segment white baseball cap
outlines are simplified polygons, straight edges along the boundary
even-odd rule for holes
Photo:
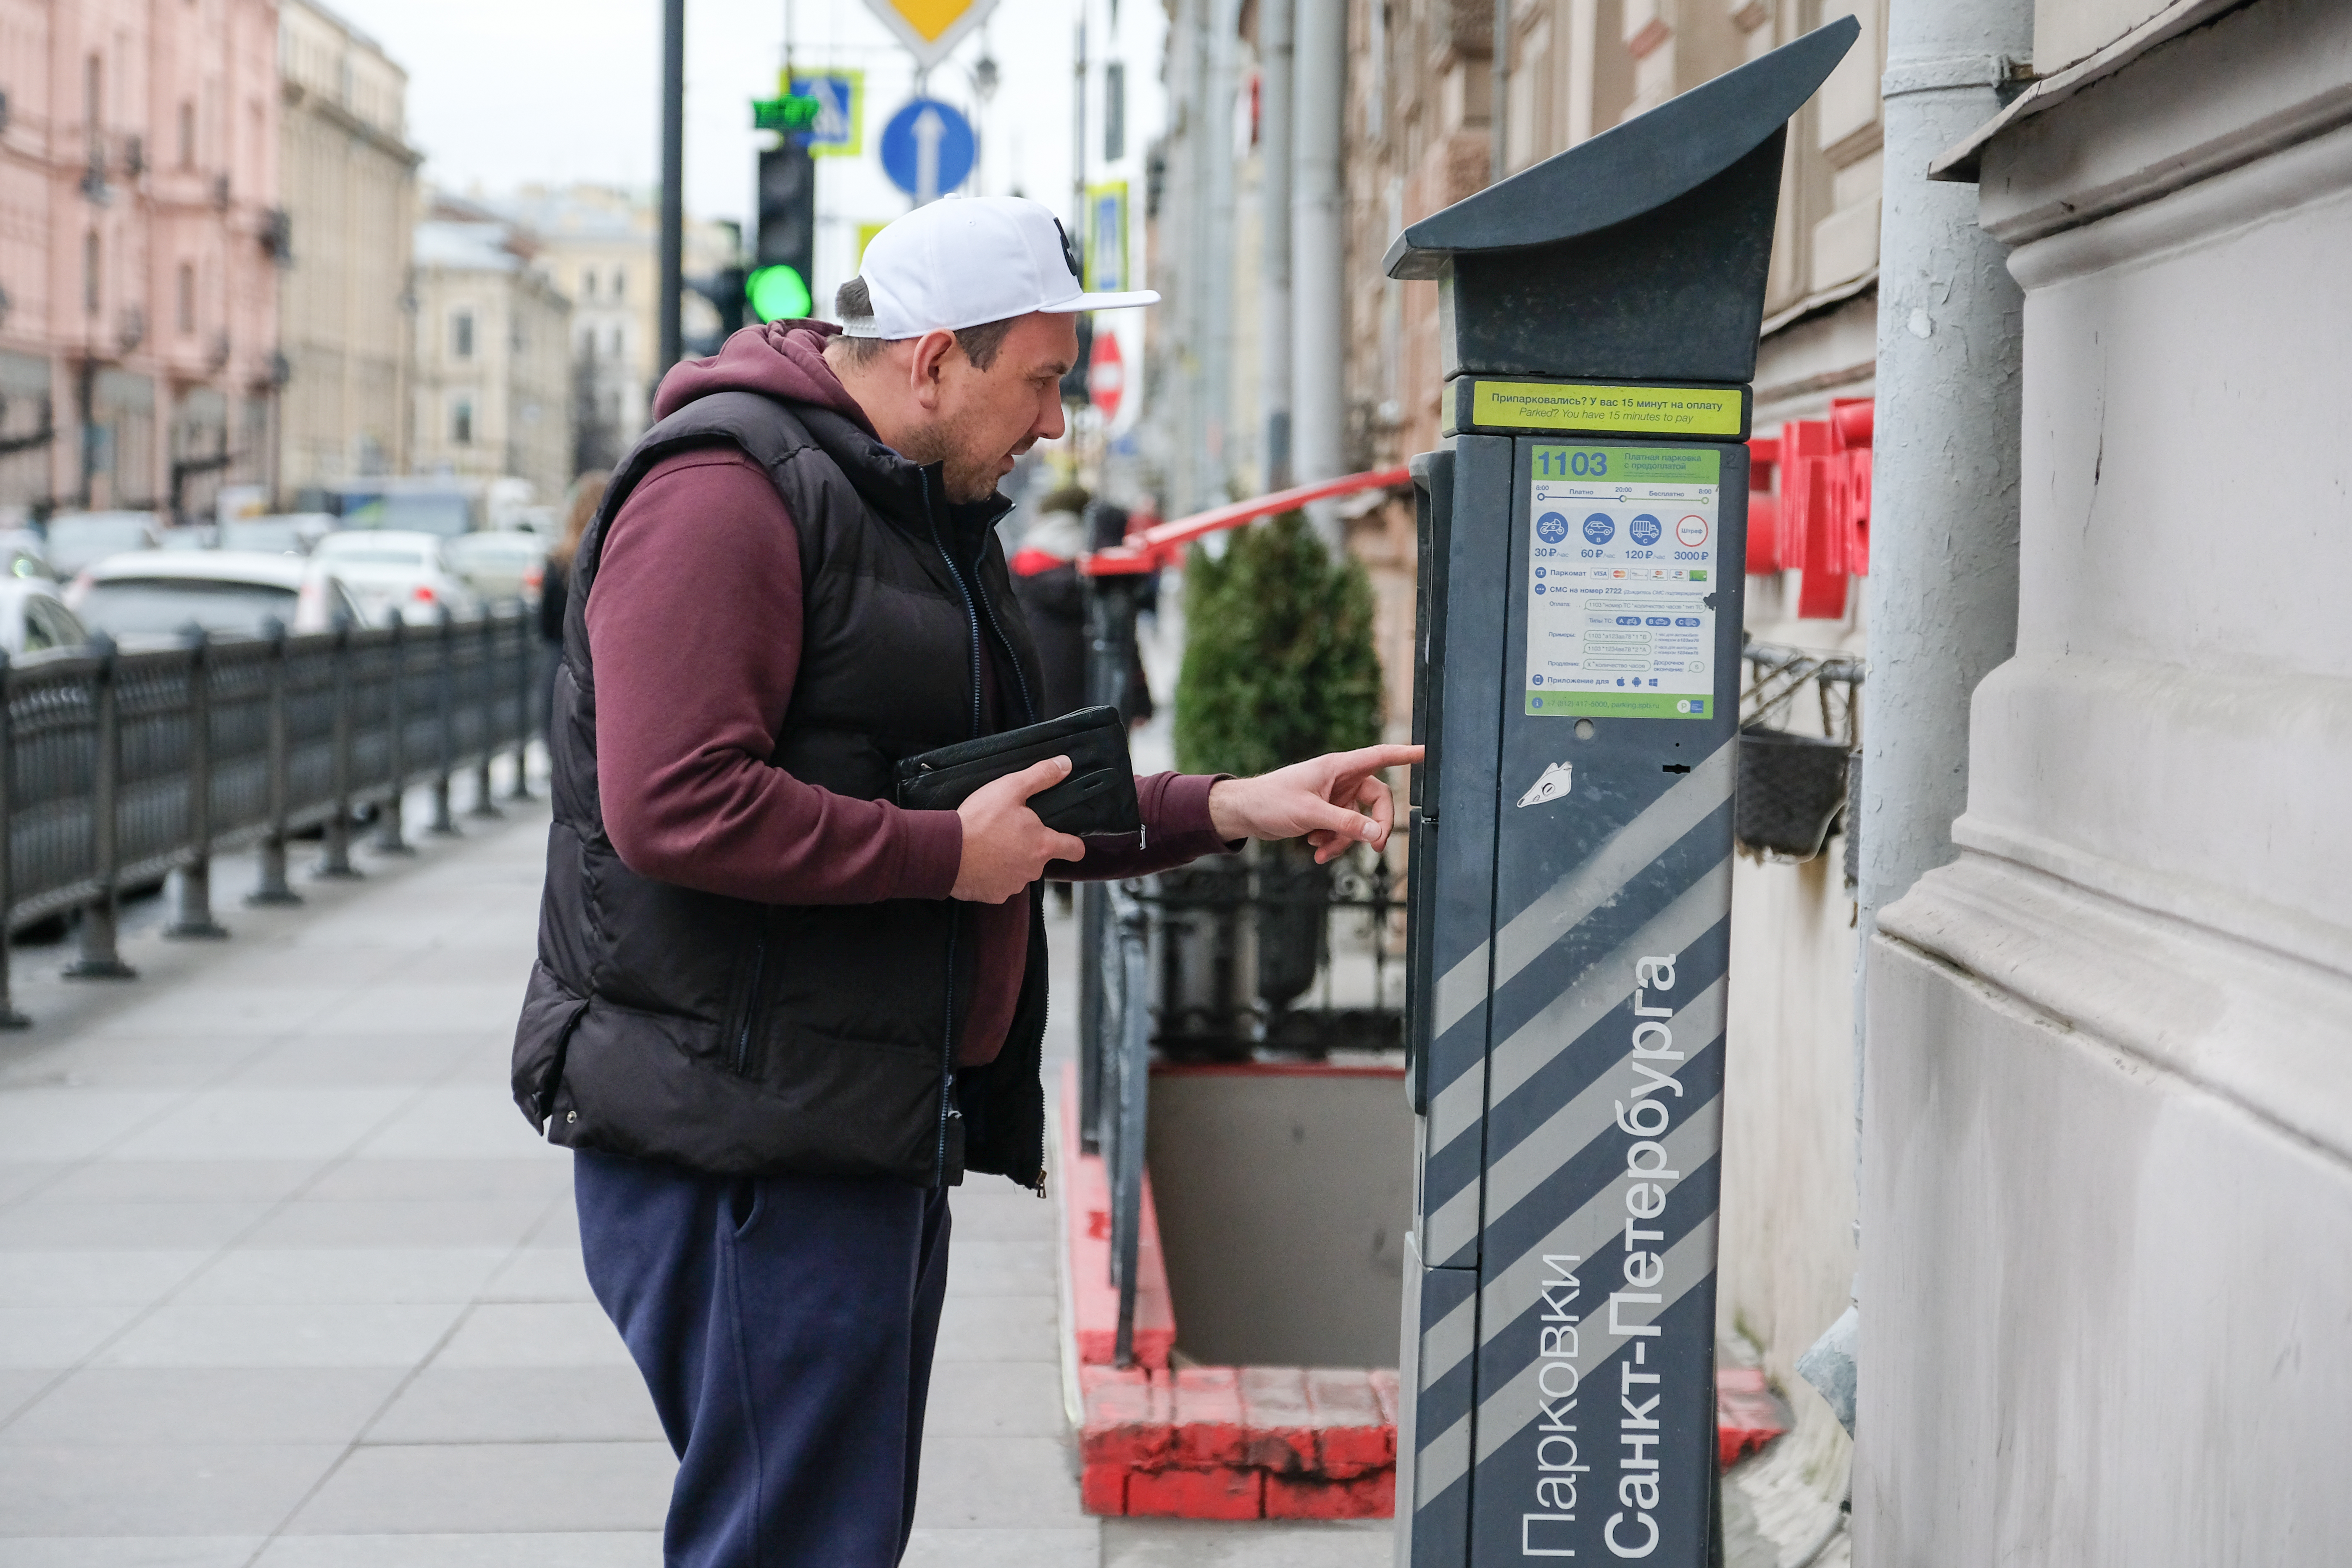
[[[1050,208],[1021,197],[960,197],[950,195],[921,206],[887,225],[868,242],[859,267],[875,314],[844,322],[845,335],[887,340],[908,339],[934,330],[958,330],[1034,312],[1068,313],[1139,307],[1158,303],[1161,296],[1151,290],[1087,293],[1082,285],[1075,248]]]

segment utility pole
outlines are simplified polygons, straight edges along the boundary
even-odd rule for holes
[[[1514,0],[1494,0],[1490,73],[1490,121],[1491,131],[1490,183],[1501,180],[1508,172],[1508,100],[1511,51],[1511,16]]]
[[[1080,253],[1082,268],[1087,241],[1086,189],[1087,142],[1087,98],[1089,68],[1086,0],[1078,0],[1074,54],[1071,235]]]
[[[1259,0],[1258,29],[1261,47],[1260,201],[1263,238],[1260,296],[1260,330],[1263,484],[1268,490],[1291,485],[1292,333],[1292,226],[1291,192],[1294,0]]]
[[[659,340],[656,383],[681,358],[683,212],[683,59],[685,46],[685,0],[664,0],[664,46],[662,97],[662,184],[659,244]]]
[[[1296,89],[1293,109],[1293,439],[1295,480],[1303,483],[1344,474],[1345,237],[1340,171],[1346,43],[1346,0],[1297,0],[1295,15]],[[1318,533],[1336,553],[1344,541],[1334,504],[1324,500],[1307,508]]]

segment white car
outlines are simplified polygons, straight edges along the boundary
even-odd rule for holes
[[[62,512],[53,515],[45,525],[46,557],[58,581],[68,580],[93,563],[119,552],[149,551],[159,547],[162,531],[156,514],[145,511],[109,511],[101,512]]]
[[[481,608],[479,597],[450,562],[443,537],[429,532],[373,530],[346,530],[326,535],[314,548],[310,559],[326,566],[348,587],[362,607],[367,625],[381,625],[395,609],[412,625],[436,625],[444,607],[457,620],[478,617]]]
[[[460,574],[485,600],[520,598],[535,605],[540,596],[547,563],[547,544],[539,535],[520,529],[467,533],[446,541],[444,552]]]
[[[341,619],[362,623],[362,608],[331,570],[296,556],[240,551],[152,552],[113,555],[84,570],[66,591],[65,603],[90,630],[105,632],[124,647],[170,646],[179,641],[192,624],[222,637],[263,637],[272,618],[294,634],[330,630]]]
[[[234,519],[220,523],[218,530],[218,546],[223,549],[256,551],[299,555],[308,553],[319,539],[334,531],[337,521],[331,514],[313,512],[268,515]]]
[[[89,639],[86,629],[60,597],[54,583],[40,577],[0,577],[0,647],[12,658],[83,646]]]

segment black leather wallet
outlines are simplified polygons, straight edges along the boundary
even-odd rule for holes
[[[1048,758],[1068,756],[1073,769],[1062,782],[1030,797],[1028,804],[1048,827],[1076,836],[1139,834],[1141,824],[1125,725],[1115,707],[1100,706],[1078,710],[1051,721],[909,756],[897,763],[897,804],[913,809],[953,809],[982,785]]]

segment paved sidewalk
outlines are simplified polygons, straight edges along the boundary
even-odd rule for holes
[[[367,855],[362,882],[301,882],[305,909],[243,910],[247,864],[215,873],[232,942],[174,944],[156,936],[152,905],[126,920],[125,954],[143,976],[131,984],[68,984],[56,977],[64,949],[17,947],[18,999],[37,1027],[0,1037],[0,1564],[11,1568],[652,1568],[672,1465],[641,1384],[582,1277],[566,1157],[534,1140],[504,1089],[510,1025],[531,951],[546,815],[535,803],[404,861]],[[927,1443],[916,1568],[1159,1568],[1180,1563],[1358,1568],[1387,1561],[1385,1528],[1099,1523],[1080,1514],[1057,1356],[1053,1206],[996,1181],[957,1192],[951,1284]]]

